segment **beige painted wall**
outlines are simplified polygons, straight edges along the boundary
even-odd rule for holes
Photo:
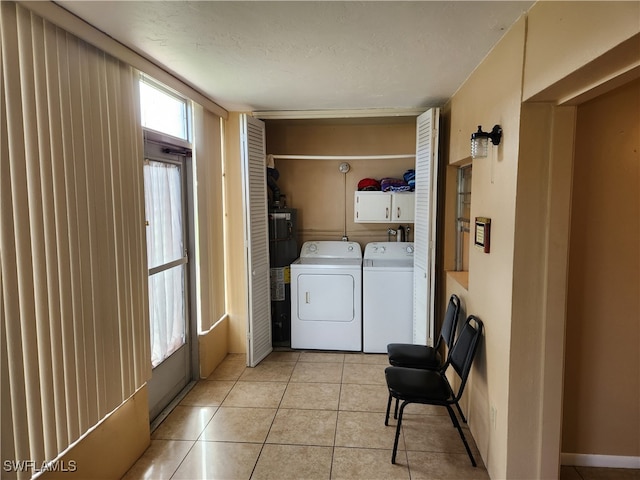
[[[226,261],[225,269],[226,281],[226,300],[228,319],[228,353],[246,353],[246,336],[248,317],[248,300],[246,270],[246,258],[244,244],[244,213],[242,187],[242,175],[240,149],[240,113],[230,113],[228,119],[223,122],[224,136],[224,159],[223,157],[225,243]]]
[[[450,115],[449,164],[463,161],[470,155],[469,138],[480,124],[486,131],[499,123],[505,132],[500,146],[492,149],[488,158],[473,160],[471,219],[480,216],[491,217],[491,254],[486,254],[474,247],[470,250],[468,294],[463,296],[468,314],[477,314],[485,324],[485,333],[468,388],[471,401],[468,416],[471,429],[491,476],[495,478],[505,478],[508,450],[507,442],[509,387],[509,368],[513,272],[512,268],[514,243],[516,182],[517,177],[521,78],[525,32],[525,19],[521,18],[451,100]],[[492,422],[491,408],[495,409],[495,421]]]
[[[150,443],[150,436],[147,387],[143,386],[133,395],[92,430],[79,442],[73,446],[62,456],[58,471],[44,473],[40,478],[44,480],[67,479],[87,480],[85,479],[108,480],[121,478],[127,471],[144,452]]]
[[[225,315],[209,330],[203,333],[198,336],[199,360],[199,378],[207,378],[224,359],[229,351],[229,316]]]
[[[562,451],[572,453],[596,452],[605,455],[640,456],[640,355],[640,247],[640,81],[636,81],[580,106],[577,118],[570,248],[566,354],[566,371]]]
[[[637,36],[640,16],[640,2],[634,1],[579,1],[538,2],[528,13],[528,29],[526,49],[526,62],[524,72],[523,99],[542,101],[555,101],[583,94],[602,82],[604,68],[611,77],[626,77],[625,72],[638,68],[638,50],[640,40]]]
[[[619,72],[619,62],[601,60],[609,52],[630,52],[619,47],[639,35],[637,4],[569,2],[559,5],[555,2],[540,2],[533,6],[528,16],[518,21],[459,90],[445,107],[445,124],[449,125],[449,164],[463,163],[469,156],[469,136],[480,123],[486,130],[499,123],[504,129],[503,143],[487,159],[473,160],[472,215],[492,217],[491,254],[471,251],[468,289],[448,278],[446,296],[454,292],[462,296],[467,312],[478,314],[486,323],[485,337],[469,386],[469,425],[492,478],[552,478],[558,475],[564,351],[564,314],[566,303],[566,274],[574,115],[572,107],[555,107],[561,101],[583,99],[586,87],[591,93],[609,87],[629,72]],[[595,436],[599,434],[597,422],[588,417],[582,419]],[[527,97],[547,101],[548,105],[522,104],[524,91]],[[451,262],[452,235],[448,235],[445,265]],[[455,191],[447,193],[447,203],[455,201]],[[573,35],[579,42],[560,40]],[[562,83],[562,89],[549,88]]]
[[[407,169],[414,168],[415,158],[404,159],[400,158],[389,160],[347,160],[351,167],[346,176],[337,169],[342,160],[276,160],[276,167],[280,174],[278,185],[282,193],[286,194],[288,206],[298,210],[299,248],[305,240],[341,240],[345,228],[349,240],[359,242],[362,247],[373,241],[388,241],[387,229],[399,224],[367,224],[354,222],[354,195],[359,181],[363,178],[401,177]],[[415,155],[415,117],[404,118],[337,120],[267,121],[267,153],[279,155]]]
[[[558,332],[553,332],[556,325],[564,325],[564,303],[553,300],[559,279],[566,277],[566,261],[554,261],[554,245],[561,245],[565,248],[561,254],[566,259],[566,241],[561,238],[552,241],[551,224],[557,222],[556,217],[567,223],[569,216],[569,201],[561,195],[569,190],[561,186],[561,180],[568,184],[570,178],[559,174],[571,163],[573,142],[573,109],[569,107],[556,107],[550,104],[522,104],[520,123],[520,149],[518,165],[513,268],[512,317],[511,327],[508,436],[510,440],[507,467],[507,478],[523,478],[534,472],[536,478],[548,478],[557,475],[560,446],[560,396],[562,381],[563,328]],[[530,438],[537,438],[533,444]]]

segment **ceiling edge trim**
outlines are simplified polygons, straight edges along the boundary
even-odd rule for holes
[[[396,109],[395,108],[385,108],[381,109],[324,110],[309,110],[301,111],[293,110],[271,111],[254,111],[253,116],[260,119],[267,120],[271,120],[280,119],[284,120],[301,119],[316,119],[363,118],[388,117],[399,117],[414,116],[416,117],[425,112],[429,108]]]

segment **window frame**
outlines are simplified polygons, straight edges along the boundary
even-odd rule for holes
[[[469,255],[471,211],[472,179],[472,163],[457,168],[457,189],[455,226],[456,230],[455,271],[465,271],[464,264],[465,252],[468,260]],[[465,232],[467,235],[467,239],[465,243]]]
[[[141,72],[139,78],[140,85],[144,84],[181,103],[184,105],[184,110],[183,127],[186,134],[186,138],[175,136],[169,133],[149,127],[143,123],[143,113],[142,96],[140,93],[140,119],[143,129],[156,133],[167,138],[170,143],[174,143],[178,141],[184,144],[186,147],[191,148],[193,141],[193,112],[192,101],[180,94],[176,91],[158,81],[146,74]]]

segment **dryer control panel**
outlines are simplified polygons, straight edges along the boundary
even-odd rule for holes
[[[356,242],[332,241],[308,241],[303,244],[300,255],[301,258],[325,258],[348,259],[362,259],[362,251],[360,245]]]

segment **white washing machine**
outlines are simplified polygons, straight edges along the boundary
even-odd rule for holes
[[[359,243],[340,241],[313,241],[303,243],[300,256],[291,266],[291,348],[351,351],[362,351],[362,252]]]
[[[413,343],[413,254],[414,250],[412,242],[374,242],[366,245],[363,263],[363,351],[369,353],[386,353],[388,343]]]

